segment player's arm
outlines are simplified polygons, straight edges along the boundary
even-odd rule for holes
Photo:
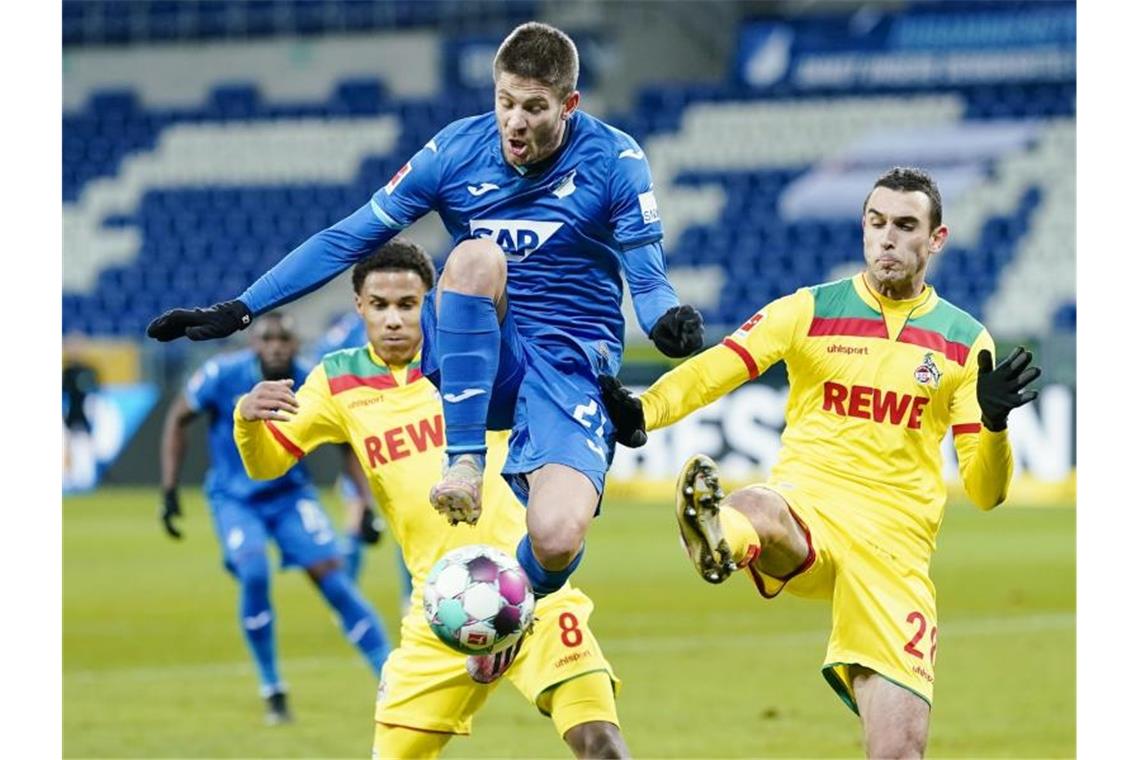
[[[789,352],[811,314],[812,298],[810,291],[802,290],[775,301],[759,311],[719,344],[684,362],[661,377],[637,399],[612,378],[602,378],[603,398],[621,443],[636,446],[645,442],[644,432],[670,425],[712,402],[759,375]]]
[[[377,516],[371,502],[372,493],[370,484],[358,458],[350,445],[344,444],[341,447],[343,455],[343,468],[342,473],[354,486],[359,498],[345,501],[345,524],[350,527],[350,531],[358,535],[364,544],[374,545],[380,542],[383,532],[383,522]]]
[[[179,474],[185,457],[186,443],[185,427],[197,417],[198,413],[191,408],[184,395],[180,394],[169,407],[164,420],[161,437],[160,456],[162,499],[160,515],[165,531],[172,537],[179,540],[182,536],[181,530],[175,525],[174,520],[182,515],[178,493]]]
[[[1007,430],[1008,414],[1015,408],[1030,402],[1038,395],[1035,390],[1024,389],[1040,375],[1040,369],[1031,366],[1032,356],[1020,346],[994,368],[993,361],[993,339],[983,329],[967,359],[967,376],[952,398],[951,421],[960,474],[968,498],[984,511],[994,508],[1006,499],[1013,472],[1013,457]]]
[[[346,440],[344,427],[332,401],[324,368],[318,365],[310,374],[300,389],[294,393],[292,380],[262,381],[240,399],[234,410],[234,439],[248,475],[253,479],[266,480],[281,476],[309,452],[326,443],[340,443]]]
[[[678,297],[667,277],[662,244],[663,229],[659,218],[650,170],[643,151],[631,138],[614,158],[609,178],[610,220],[615,240],[622,251],[620,260],[640,327],[663,354],[675,358],[689,356],[703,347],[704,329],[700,313],[691,305],[680,305]]]
[[[253,317],[296,299],[318,288],[395,236],[400,231],[435,206],[439,174],[436,150],[424,147],[386,185],[375,193],[369,203],[336,224],[315,234],[283,258],[236,299],[202,309],[176,309],[168,311],[151,322],[147,329],[147,335],[160,341],[169,341],[184,336],[196,341],[224,337],[248,326]]]

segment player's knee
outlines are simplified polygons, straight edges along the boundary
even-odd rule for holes
[[[628,757],[628,751],[619,728],[612,723],[601,721],[595,721],[572,727],[566,734],[564,738],[577,758],[621,758]]]
[[[916,725],[900,725],[879,734],[867,737],[866,750],[868,758],[888,760],[922,758],[925,752],[926,742],[925,730]]]
[[[763,488],[745,488],[732,494],[726,503],[744,514],[750,521],[756,531],[762,545],[783,544],[791,537],[792,518],[782,498],[771,490]]]
[[[342,561],[337,557],[333,557],[311,565],[306,568],[306,572],[314,582],[318,582],[333,572],[340,569],[343,565]]]
[[[475,295],[497,298],[505,287],[507,268],[505,256],[501,248],[491,240],[486,238],[475,238],[463,241],[453,249],[449,255],[440,279],[439,287],[441,291],[446,290]]]
[[[233,559],[233,563],[236,577],[243,586],[254,587],[268,586],[269,580],[269,566],[267,558],[261,553],[239,555]]]
[[[532,550],[541,565],[549,570],[560,570],[569,565],[582,547],[581,534],[576,531],[568,531],[564,533],[545,531],[538,534],[532,534],[531,539]]]

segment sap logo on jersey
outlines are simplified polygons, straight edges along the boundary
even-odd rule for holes
[[[530,220],[472,219],[469,224],[472,235],[492,239],[502,248],[508,261],[521,261],[538,249],[559,229],[563,226],[563,222],[547,222]]]

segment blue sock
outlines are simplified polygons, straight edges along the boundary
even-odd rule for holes
[[[359,535],[346,534],[342,543],[342,559],[344,571],[353,583],[357,583],[363,562],[363,548]]]
[[[337,612],[341,620],[342,628],[348,638],[361,652],[368,661],[377,677],[389,652],[389,644],[385,629],[377,614],[363,597],[344,571],[340,569],[332,571],[317,581],[318,587],[328,602]]]
[[[578,553],[566,568],[556,571],[548,570],[541,565],[534,554],[529,535],[525,535],[518,544],[516,551],[516,557],[530,580],[536,600],[540,599],[560,589],[579,565],[584,553],[584,544]]]
[[[277,668],[274,617],[269,595],[269,564],[263,553],[240,558],[236,565],[236,572],[241,589],[239,614],[243,633],[257,667],[263,697],[282,688]]]
[[[442,291],[437,326],[440,375],[440,388],[447,443],[447,453],[450,460],[463,453],[486,454],[485,436],[490,397],[499,363],[500,327],[492,298]]]

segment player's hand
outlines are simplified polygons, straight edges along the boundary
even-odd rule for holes
[[[263,420],[288,421],[299,409],[296,397],[292,390],[294,379],[282,379],[284,380],[261,381],[247,394],[242,397],[238,407],[240,416],[246,421]]]
[[[673,306],[661,316],[650,332],[649,336],[659,351],[670,358],[684,358],[702,349],[704,334],[703,319],[699,311],[690,305]]]
[[[174,518],[182,518],[182,513],[177,490],[173,488],[163,489],[160,517],[167,534],[175,539],[182,539],[182,531],[174,524]]]
[[[1024,391],[1026,387],[1041,375],[1040,367],[1031,366],[1032,354],[1022,346],[1018,346],[994,368],[992,353],[987,350],[980,351],[978,357],[977,399],[981,410],[983,424],[988,430],[996,432],[1006,429],[1008,416],[1012,410],[1034,400],[1039,395],[1036,390]]]
[[[646,425],[641,400],[635,396],[615,377],[608,375],[600,375],[599,380],[603,401],[616,433],[616,440],[624,446],[632,448],[643,446],[647,441]]]
[[[383,536],[385,527],[383,519],[370,507],[366,506],[362,513],[359,528],[359,537],[362,543],[369,545],[375,545],[379,544]]]
[[[182,337],[197,341],[221,338],[248,327],[252,320],[252,314],[248,307],[240,300],[231,300],[205,308],[183,309],[173,309],[168,311],[151,321],[147,328],[147,336],[162,342],[167,342]]]

